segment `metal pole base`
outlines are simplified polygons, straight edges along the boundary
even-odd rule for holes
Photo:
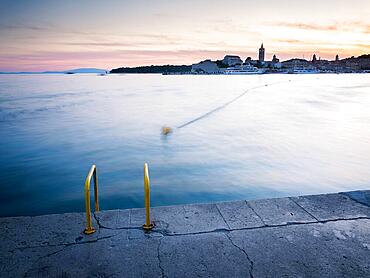
[[[143,227],[144,230],[148,231],[153,229],[154,225],[152,224],[146,225],[148,224],[144,224]]]
[[[84,231],[84,234],[89,235],[95,233],[96,230],[94,228],[88,229],[87,227]]]

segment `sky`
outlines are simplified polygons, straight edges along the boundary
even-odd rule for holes
[[[333,59],[337,53],[341,58],[370,53],[370,0],[264,0],[257,1],[253,0],[188,0],[184,1],[172,0],[154,0],[150,1],[138,0],[63,0],[0,0],[0,71],[29,71],[62,70],[84,67],[92,67],[110,69],[125,66],[133,66],[159,64],[190,64],[207,59],[220,59],[227,54],[239,55],[243,59],[249,56],[256,60],[259,47],[263,41],[266,51],[266,58],[270,60],[274,53],[282,60],[296,57],[310,59],[314,53],[324,59]]]

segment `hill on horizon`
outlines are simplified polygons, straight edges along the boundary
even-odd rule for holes
[[[66,72],[71,73],[107,73],[108,71],[109,70],[94,68],[78,68],[76,69],[75,69],[63,71],[63,73],[68,73]]]

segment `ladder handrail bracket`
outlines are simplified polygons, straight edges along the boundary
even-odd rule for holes
[[[143,229],[147,231],[149,231],[155,226],[151,223],[150,216],[150,181],[149,176],[148,165],[146,162],[144,165],[144,200],[146,215],[146,220],[144,226],[143,224]]]
[[[95,208],[95,212],[99,212],[98,191],[98,183],[97,170],[96,165],[92,165],[88,174],[85,181],[85,185],[84,189],[85,193],[85,199],[86,215],[87,225],[84,231],[84,233],[88,235],[92,234],[96,231],[92,225],[92,220],[90,202],[90,188],[91,180],[93,177],[94,183],[94,188]]]

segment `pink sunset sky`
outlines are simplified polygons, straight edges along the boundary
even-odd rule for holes
[[[64,1],[42,0],[16,1],[0,0],[0,71],[30,71],[61,70],[84,67],[92,67],[108,69],[124,66],[133,66],[157,64],[190,64],[206,59],[220,59],[226,54],[240,55],[243,60],[248,56],[256,58],[259,46],[263,41],[268,60],[275,54],[282,60],[297,57],[310,58],[313,53],[322,58],[333,59],[337,53],[341,58],[370,53],[370,1],[366,0],[314,0],[308,1],[298,0],[232,1],[205,0],[171,1]]]

